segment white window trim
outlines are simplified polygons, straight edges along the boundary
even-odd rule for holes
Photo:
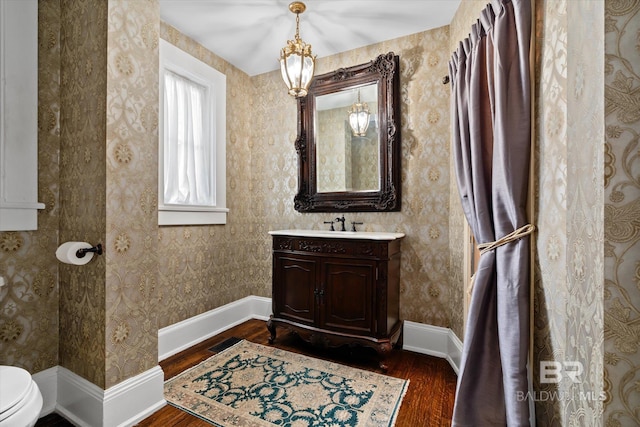
[[[208,65],[168,42],[160,38],[159,118],[159,132],[158,183],[158,225],[193,225],[226,224],[229,210],[226,206],[226,76]],[[200,82],[204,79],[213,83],[215,96],[215,134],[216,206],[164,205],[164,161],[162,113],[164,109],[164,84],[163,71],[166,69]]]
[[[37,210],[46,208],[44,204],[37,202],[38,194],[38,131],[37,127],[38,51],[38,4],[36,0],[23,1],[19,2],[0,0],[0,231],[15,231],[38,230]]]

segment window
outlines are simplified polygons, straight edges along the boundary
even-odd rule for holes
[[[159,166],[159,208],[158,219],[160,225],[225,224],[228,210],[226,206],[226,160],[225,156],[226,140],[226,116],[225,112],[226,88],[226,78],[223,74],[164,40],[160,40],[160,99]]]

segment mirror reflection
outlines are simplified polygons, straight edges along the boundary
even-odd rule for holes
[[[400,98],[399,57],[392,52],[380,55],[370,62],[339,69],[314,77],[307,96],[298,98],[298,135],[295,146],[298,156],[299,188],[294,198],[294,208],[300,212],[386,212],[401,210],[400,117]]]
[[[380,146],[378,116],[378,82],[350,88],[346,90],[316,97],[315,122],[315,139],[317,170],[317,191],[321,193],[351,191],[349,192],[380,191]]]

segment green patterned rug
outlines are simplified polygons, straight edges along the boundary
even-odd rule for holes
[[[408,380],[399,379],[253,343],[244,340],[165,382],[164,388],[166,401],[173,405],[218,426],[288,426],[292,427],[393,426],[402,399],[408,386]]]

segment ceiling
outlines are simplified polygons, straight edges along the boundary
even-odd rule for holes
[[[279,50],[295,35],[295,14],[289,11],[288,6],[291,0],[159,0],[161,19],[195,40],[211,51],[251,76],[279,69]],[[306,11],[300,15],[300,38],[312,46],[312,51],[318,58],[442,26],[448,25],[459,5],[460,0],[306,0]]]

